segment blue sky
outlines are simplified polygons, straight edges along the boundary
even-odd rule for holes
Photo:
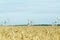
[[[8,23],[6,24],[27,24],[27,20],[29,19],[33,21],[33,24],[51,24],[52,23],[52,19],[53,21],[56,17],[60,18],[60,0],[0,0],[0,21],[1,19],[0,23],[2,23],[4,20],[8,20]]]

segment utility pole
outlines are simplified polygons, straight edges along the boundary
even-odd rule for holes
[[[30,21],[30,25],[32,26],[32,21]]]
[[[8,19],[4,20],[4,25],[7,25],[8,21]]]
[[[27,23],[28,27],[30,25],[29,21],[30,21],[28,18],[28,25]]]
[[[31,26],[32,25],[32,21],[28,19],[28,24],[26,25]]]
[[[54,21],[53,19],[53,23],[52,26],[57,26],[59,21],[59,19],[57,17]]]

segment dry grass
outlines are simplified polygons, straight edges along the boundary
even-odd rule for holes
[[[20,27],[22,26],[15,27],[17,26],[13,27],[15,26],[5,27],[4,26],[2,27],[1,25],[0,30],[0,40],[60,40],[60,27],[59,26],[55,27],[47,26],[48,27],[44,26],[29,26],[31,27],[24,26]]]

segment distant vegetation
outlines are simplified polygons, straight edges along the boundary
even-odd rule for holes
[[[23,24],[25,25],[12,25],[15,26],[52,26],[52,24],[39,24],[29,25]],[[60,26],[60,24],[56,24],[58,25],[54,25],[56,26]]]

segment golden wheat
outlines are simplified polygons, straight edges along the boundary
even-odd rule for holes
[[[47,26],[48,27],[44,26],[29,26],[31,27],[25,26],[20,27],[22,26],[12,26],[8,27],[10,26],[6,27],[2,27],[1,25],[0,30],[0,40],[60,40],[60,27],[59,26],[55,27]]]

